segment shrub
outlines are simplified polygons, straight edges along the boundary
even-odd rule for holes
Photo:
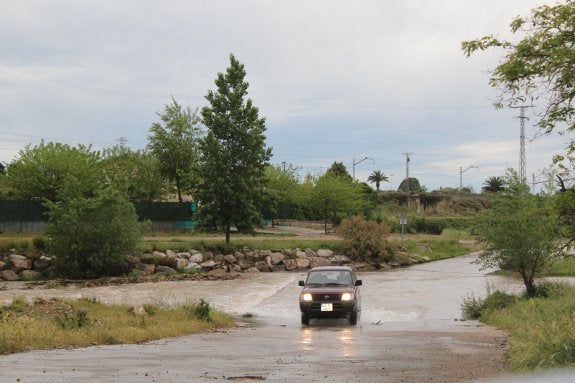
[[[55,317],[55,321],[62,329],[69,330],[77,329],[93,325],[93,321],[88,317],[88,311],[81,309],[75,309],[72,313],[65,312]]]
[[[208,302],[207,303],[204,299],[200,299],[200,301],[195,307],[194,312],[194,316],[199,319],[204,321],[208,321],[208,323],[211,319],[211,308]]]
[[[473,295],[465,297],[461,305],[463,317],[467,319],[476,319],[480,318],[484,305],[485,300],[481,298],[476,297]]]
[[[45,238],[41,237],[34,237],[32,241],[34,248],[38,250],[45,250],[47,247],[47,243]]]
[[[92,198],[78,195],[74,182],[67,182],[64,186],[60,202],[46,202],[49,209],[49,221],[46,227],[46,234],[51,239],[49,245],[49,253],[55,257],[55,265],[62,274],[74,278],[97,278],[102,276],[119,275],[125,271],[126,266],[125,255],[134,252],[141,235],[141,231],[133,204],[128,201],[125,196],[118,191],[110,188],[97,190]]]
[[[358,260],[367,260],[374,257],[383,258],[387,256],[386,249],[387,242],[384,237],[388,234],[387,226],[373,221],[367,221],[360,216],[355,216],[350,219],[344,219],[336,230],[336,233],[343,238],[343,250],[350,258]]]

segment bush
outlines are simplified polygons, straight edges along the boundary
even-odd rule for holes
[[[490,312],[511,306],[517,299],[515,296],[498,290],[490,294],[485,298],[479,298],[472,295],[465,298],[461,306],[463,315],[464,318],[471,319],[478,319],[482,317],[483,313]]]
[[[351,258],[357,260],[368,260],[371,258],[384,258],[389,255],[385,252],[388,247],[385,238],[388,233],[388,229],[386,225],[371,221],[367,221],[361,217],[356,216],[349,219],[344,219],[336,230],[336,233],[343,238],[343,251]]]
[[[74,278],[97,278],[102,276],[119,275],[126,271],[126,265],[125,256],[134,252],[141,235],[141,228],[138,222],[133,204],[128,201],[124,195],[113,189],[97,190],[94,197],[86,197],[78,194],[73,182],[67,182],[61,194],[61,200],[57,202],[46,202],[49,209],[49,221],[46,227],[46,233],[50,240],[48,249],[50,254],[55,257],[55,265],[63,275]]]

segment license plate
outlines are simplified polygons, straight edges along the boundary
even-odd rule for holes
[[[332,303],[322,303],[321,306],[321,311],[333,311],[333,307]]]

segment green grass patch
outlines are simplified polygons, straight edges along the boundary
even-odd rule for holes
[[[560,258],[555,260],[544,270],[543,274],[546,276],[575,276],[575,257],[569,256],[570,257]]]
[[[233,320],[225,314],[213,309],[204,301],[192,304],[162,305],[144,304],[142,311],[134,310],[132,306],[122,305],[106,305],[93,300],[64,300],[56,299],[47,301],[39,299],[32,304],[27,304],[21,299],[15,299],[11,306],[0,308],[0,354],[10,354],[35,349],[46,349],[76,347],[82,347],[97,344],[115,344],[134,343],[195,333],[207,330],[229,327],[233,326]]]
[[[492,293],[484,300],[473,298],[468,299],[462,306],[465,311],[465,304],[472,309],[477,305],[481,321],[486,323],[509,331],[509,347],[507,351],[507,359],[512,370],[523,371],[572,366],[575,362],[575,287],[560,283],[546,282],[538,286],[538,293],[539,297],[530,299],[523,297],[514,297],[500,291]]]

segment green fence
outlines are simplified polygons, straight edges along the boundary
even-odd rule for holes
[[[191,221],[195,212],[197,211],[197,204],[193,202],[135,202],[134,204],[139,220],[146,220],[162,222],[173,221]],[[0,222],[47,221],[47,210],[40,201],[10,200],[0,200]]]

